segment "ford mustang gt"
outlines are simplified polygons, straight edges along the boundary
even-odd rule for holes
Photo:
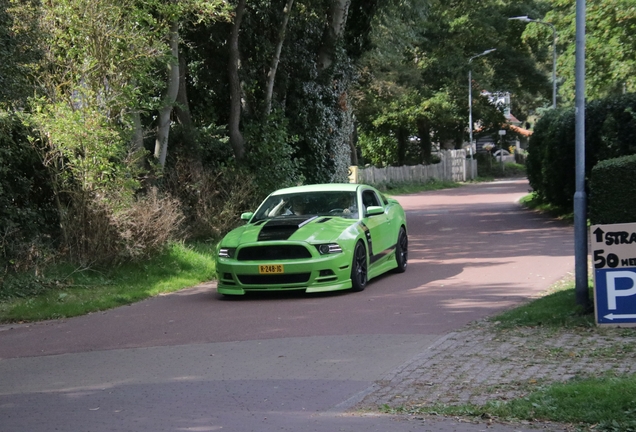
[[[357,184],[323,184],[294,187],[278,190],[269,195],[255,212],[243,213],[240,217],[248,223],[229,232],[218,245],[216,268],[218,280],[217,291],[224,295],[239,295],[255,291],[276,291],[300,290],[308,292],[321,292],[350,289],[362,292],[370,279],[389,271],[404,272],[407,266],[408,246],[407,228],[404,210],[396,200],[385,196],[373,187]]]

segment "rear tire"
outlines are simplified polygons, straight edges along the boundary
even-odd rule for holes
[[[351,271],[352,290],[357,292],[365,290],[368,280],[368,271],[367,262],[366,249],[362,241],[359,241],[356,245],[354,252]]]
[[[394,271],[397,273],[402,273],[406,271],[408,258],[408,238],[405,230],[402,226],[399,233],[396,245],[396,260],[397,266]]]

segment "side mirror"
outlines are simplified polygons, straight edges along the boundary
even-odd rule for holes
[[[241,220],[249,221],[252,217],[254,213],[252,212],[241,213]]]
[[[384,213],[384,208],[380,206],[368,206],[366,210],[366,216],[370,216],[379,215]]]

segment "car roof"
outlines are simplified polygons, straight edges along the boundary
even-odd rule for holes
[[[353,192],[357,191],[359,187],[366,186],[366,185],[357,184],[349,183],[332,183],[328,184],[320,184],[306,185],[287,188],[281,189],[274,192],[270,195],[275,195],[295,193],[320,192],[327,191]]]

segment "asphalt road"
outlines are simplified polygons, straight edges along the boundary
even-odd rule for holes
[[[461,188],[398,197],[407,212],[409,235],[409,266],[405,274],[384,276],[372,281],[364,292],[312,295],[256,295],[229,301],[217,295],[211,283],[104,312],[61,321],[0,327],[0,431],[289,431],[366,431],[483,430],[483,427],[446,421],[435,422],[347,412],[349,408],[371,391],[371,385],[420,353],[446,333],[533,297],[574,269],[572,228],[521,207],[515,201],[529,192],[526,180],[467,185]],[[496,426],[488,430],[522,430]]]

